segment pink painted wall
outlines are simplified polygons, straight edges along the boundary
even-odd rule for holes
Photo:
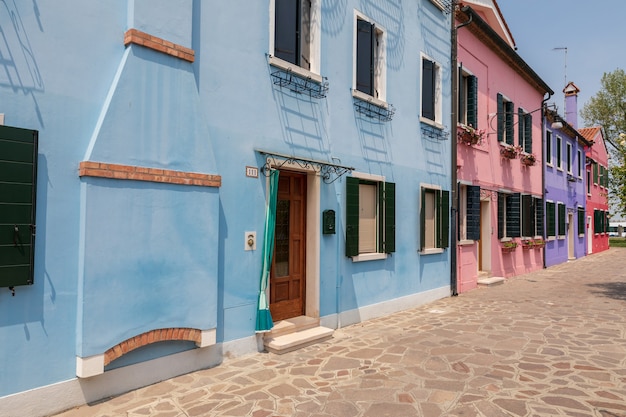
[[[489,205],[491,226],[489,236],[491,243],[489,250],[491,261],[490,276],[509,277],[543,268],[543,249],[523,250],[520,245],[513,253],[502,253],[497,227],[497,190],[504,189],[513,192],[525,193],[540,197],[543,195],[542,178],[542,145],[541,110],[532,113],[532,148],[537,160],[534,166],[528,167],[521,164],[519,159],[508,160],[501,157],[497,134],[497,93],[501,94],[514,103],[515,145],[518,144],[518,119],[517,112],[520,107],[526,112],[532,112],[541,107],[544,94],[533,87],[519,74],[473,35],[467,27],[458,30],[458,63],[467,71],[478,78],[478,128],[486,130],[485,139],[481,145],[469,146],[459,142],[457,154],[458,178],[461,183],[469,183],[480,186],[484,198],[489,198]],[[458,291],[463,292],[475,288],[479,269],[479,251],[478,242],[461,242],[458,246]]]
[[[592,166],[587,164],[586,171],[592,176],[591,185],[591,195],[587,194],[586,207],[587,217],[591,216],[591,222],[587,224],[588,238],[592,240],[592,253],[597,253],[609,249],[609,240],[608,233],[595,234],[593,225],[594,217],[594,209],[609,211],[608,200],[608,190],[598,184],[593,184],[593,179]],[[602,135],[599,131],[592,139],[594,143],[591,147],[586,147],[586,155],[604,167],[608,167],[608,153]]]

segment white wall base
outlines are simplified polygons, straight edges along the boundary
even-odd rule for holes
[[[21,417],[41,417],[61,412],[68,409],[120,394],[183,374],[216,366],[228,359],[259,351],[256,336],[251,336],[246,338],[198,349],[191,350],[124,367],[111,370],[90,378],[78,378],[6,396],[0,398],[0,416]]]
[[[336,329],[371,319],[386,316],[401,311],[417,307],[450,296],[451,291],[449,286],[446,286],[410,295],[355,309],[342,312],[339,315],[333,314],[325,316],[320,319],[320,323],[322,326]]]

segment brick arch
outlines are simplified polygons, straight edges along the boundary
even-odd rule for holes
[[[202,338],[202,330],[191,328],[163,328],[149,331],[130,338],[118,344],[107,350],[104,354],[104,366],[105,366],[127,353],[139,348],[153,343],[165,341],[190,341],[200,345]]]

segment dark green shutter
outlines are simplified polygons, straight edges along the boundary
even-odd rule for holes
[[[585,233],[585,212],[584,208],[580,207],[579,206],[577,210],[578,218],[578,234],[581,235]]]
[[[385,253],[391,253],[395,252],[395,183],[384,183],[384,214],[385,218],[384,225],[384,244],[383,248]]]
[[[0,126],[0,287],[8,287],[32,284],[34,279],[34,254],[37,162],[38,142],[38,131],[2,126]]]
[[[503,142],[504,140],[505,122],[504,124],[505,118],[505,114],[503,96],[498,93],[497,96],[497,136],[498,142]]]
[[[598,164],[595,162],[593,162],[593,182],[594,184],[598,184],[598,179],[599,173]]]
[[[497,206],[498,213],[497,219],[498,231],[498,238],[501,239],[505,237],[505,233],[504,227],[505,225],[504,218],[506,211],[506,207],[507,195],[503,193],[498,193],[498,208]]]
[[[521,202],[520,193],[515,193],[510,195],[507,199],[506,210],[507,208],[506,219],[506,233],[507,237],[521,237],[521,232],[520,228],[521,212],[520,208]]]
[[[436,75],[434,62],[423,58],[422,63],[422,116],[431,120],[435,120],[435,79]]]
[[[525,119],[524,118],[524,112],[522,108],[518,108],[518,144],[521,148],[525,150],[524,139],[525,139],[524,128]]]
[[[421,189],[420,204],[420,251],[423,251],[425,247],[425,240],[426,236],[425,225],[426,198],[426,189],[422,187]]]
[[[299,28],[300,24],[299,10],[300,0],[275,0],[275,22],[274,45],[274,55],[279,58],[299,66],[300,50],[299,52],[300,42],[299,36],[300,32]]]
[[[477,76],[467,76],[467,101],[466,105],[467,119],[467,124],[473,126],[474,128],[478,128],[477,121],[478,123],[478,95]]]
[[[469,123],[464,116],[466,115],[467,106],[466,97],[467,93],[466,92],[467,86],[466,81],[467,77],[463,75],[462,66],[458,70],[458,92],[457,115],[457,122],[462,123]]]
[[[559,203],[557,204],[558,210],[558,235],[561,236],[565,236],[566,232],[565,221],[566,212],[566,208],[564,204],[563,203]]]
[[[357,20],[357,34],[356,89],[369,95],[374,95],[374,84],[375,30],[374,25],[361,19]]]
[[[551,164],[552,164],[553,160],[552,153],[552,134],[550,131],[546,131],[546,163]]]
[[[522,229],[522,236],[531,237],[535,235],[535,214],[533,202],[533,197],[530,195],[521,195],[521,207]]]
[[[604,233],[608,233],[609,229],[609,213],[608,211],[604,211],[603,220],[604,218]]]
[[[556,234],[556,227],[555,206],[555,202],[546,202],[546,207],[547,229],[547,237],[554,237]]]
[[[536,226],[535,231],[535,235],[545,237],[544,228],[544,213],[543,198],[534,198],[535,210],[535,222]]]
[[[505,102],[505,119],[506,139],[506,143],[510,145],[514,145],[514,104],[511,102]]]
[[[437,247],[441,248],[445,248],[449,247],[449,238],[450,232],[449,228],[450,222],[450,213],[449,209],[450,203],[449,191],[444,190],[437,193],[440,196],[437,207],[438,223],[438,230],[437,234],[438,238],[438,243]]]
[[[594,228],[594,234],[600,233],[599,232],[599,227],[600,223],[598,214],[599,214],[598,210],[596,209],[594,209],[594,213],[593,217],[594,221],[594,225],[593,230]]]
[[[352,177],[346,177],[346,242],[345,253],[347,257],[357,256],[359,252],[358,244],[359,240],[359,179]]]
[[[466,238],[470,240],[480,240],[480,186],[466,186],[467,193],[466,232]]]
[[[525,147],[524,149],[526,153],[532,153],[532,115],[530,114],[525,114],[524,117],[525,122],[524,127],[524,141]]]

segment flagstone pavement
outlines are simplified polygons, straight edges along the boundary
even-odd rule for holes
[[[326,417],[461,416],[465,417],[528,416],[626,417],[626,248],[613,248],[607,251],[543,270],[511,278],[501,285],[479,289],[395,314],[339,329],[331,340],[286,354],[257,353],[224,361],[221,365],[174,378],[95,404],[83,406],[61,413],[57,417],[115,417],[275,416]]]

